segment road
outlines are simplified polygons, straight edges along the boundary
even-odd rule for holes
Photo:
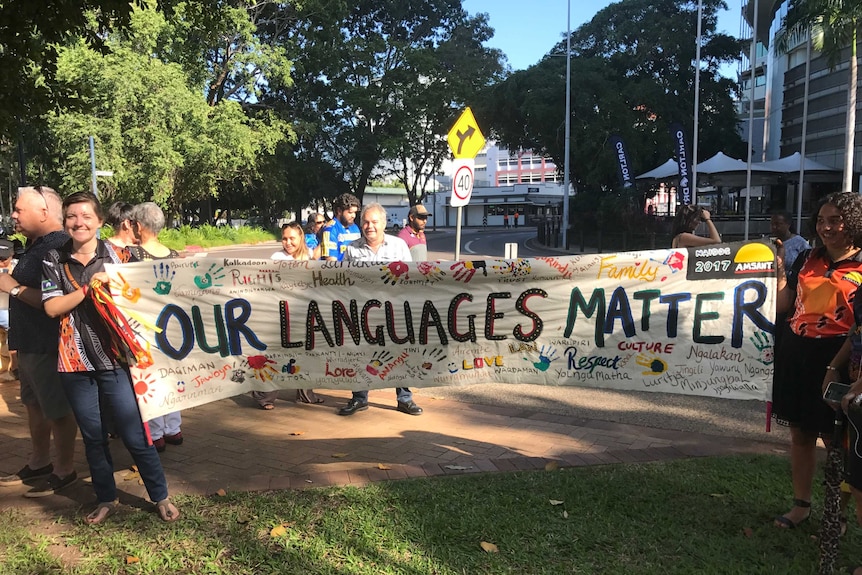
[[[789,434],[786,428],[774,426],[771,433],[765,433],[765,403],[681,395],[607,390],[576,387],[557,387],[523,384],[481,384],[477,385],[424,388],[416,390],[417,403],[425,396],[462,401],[477,404],[522,407],[573,417],[648,426],[655,428],[697,432],[772,441],[783,447],[789,443]],[[532,257],[560,254],[541,250],[533,240],[535,229],[525,228],[517,230],[494,230],[470,229],[462,231],[462,259],[479,259],[502,258],[506,242],[517,242],[519,257]],[[454,260],[455,231],[451,229],[428,231],[429,255],[431,259]],[[267,258],[281,247],[276,241],[256,246],[233,246],[211,250],[213,254],[229,253],[231,257]]]

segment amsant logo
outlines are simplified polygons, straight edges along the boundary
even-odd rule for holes
[[[775,267],[774,257],[772,251],[765,245],[759,242],[755,242],[742,246],[738,251],[734,259],[735,266],[734,271],[735,274],[761,273],[768,273],[774,271]]]

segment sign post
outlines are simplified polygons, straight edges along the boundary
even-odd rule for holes
[[[450,207],[457,207],[456,224],[456,237],[455,260],[460,260],[460,250],[462,211],[462,207],[469,204],[473,188],[474,178],[474,158],[485,145],[485,139],[480,130],[471,110],[468,106],[450,130],[447,136],[447,141],[455,159],[450,202]]]

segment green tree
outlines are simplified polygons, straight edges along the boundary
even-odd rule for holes
[[[794,39],[806,37],[810,31],[813,47],[825,56],[830,67],[833,68],[844,59],[844,50],[849,49],[849,80],[847,85],[848,103],[845,130],[845,158],[842,189],[850,192],[853,188],[854,149],[855,144],[858,71],[857,39],[862,16],[862,0],[794,0],[783,20],[783,29],[776,39],[776,47],[779,52],[786,52]]]
[[[650,168],[673,154],[667,125],[677,121],[689,126],[693,108],[696,13],[696,2],[679,0],[624,0],[600,10],[592,20],[571,34],[571,177],[579,189],[609,190],[618,186],[616,160],[607,143],[611,134],[619,134],[625,140],[635,172]],[[511,149],[526,148],[551,156],[560,167],[564,165],[565,124],[566,44],[564,40],[536,65],[516,73],[489,91],[478,113],[492,128],[492,134]],[[726,6],[722,0],[704,0],[701,88],[700,155],[705,158],[720,150],[733,154],[744,147],[736,131],[737,122],[732,98],[733,82],[718,75],[719,65],[737,58],[740,42],[716,32],[718,8]]]
[[[295,55],[294,89],[279,87],[268,101],[296,115],[307,137],[299,139],[303,147],[315,149],[314,155],[331,164],[360,199],[370,178],[378,167],[403,173],[402,181],[415,203],[421,194],[422,183],[406,173],[433,174],[445,148],[444,135],[455,111],[468,102],[479,86],[488,85],[501,71],[499,52],[481,46],[491,33],[485,17],[470,18],[461,7],[461,0],[361,0],[351,3],[328,0],[308,1],[295,27],[280,37]],[[313,155],[306,149],[298,149],[298,155]]]
[[[141,201],[152,199],[176,215],[190,202],[218,195],[219,183],[255,178],[261,156],[269,154],[290,133],[285,123],[266,115],[249,117],[238,102],[225,99],[216,106],[208,105],[201,85],[194,85],[180,65],[153,57],[154,49],[166,24],[162,15],[152,10],[135,11],[127,36],[109,39],[110,54],[99,54],[81,42],[62,50],[58,59],[57,80],[72,97],[73,105],[47,116],[53,151],[58,155],[57,170],[63,189],[75,189],[88,179],[89,167],[86,144],[87,135],[96,136],[98,164],[114,170],[113,182],[125,198]]]

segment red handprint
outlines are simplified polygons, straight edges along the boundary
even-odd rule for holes
[[[262,355],[257,355],[247,357],[247,362],[254,372],[254,377],[263,381],[272,381],[272,375],[278,372],[269,364],[275,364],[276,362]]]

